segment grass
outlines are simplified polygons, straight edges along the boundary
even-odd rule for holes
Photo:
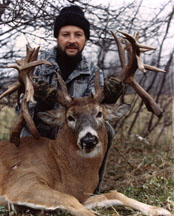
[[[130,197],[149,204],[163,207],[169,209],[173,214],[174,212],[174,154],[171,154],[172,145],[165,145],[165,143],[147,143],[132,137],[126,138],[125,136],[124,142],[120,142],[120,138],[116,138],[111,150],[103,186],[103,192],[111,190],[116,189],[121,192]],[[142,214],[133,210],[125,208],[116,207],[118,215],[136,215],[141,216]],[[116,213],[111,208],[109,213],[103,209],[101,212],[101,215],[111,215]]]
[[[5,107],[0,108],[0,140],[8,140],[9,138],[9,132],[11,128],[11,127],[14,123],[16,120],[17,116],[15,112],[13,107],[9,107],[5,106]]]

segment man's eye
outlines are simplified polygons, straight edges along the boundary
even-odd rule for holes
[[[68,34],[63,34],[63,37],[68,37],[70,35]]]
[[[76,34],[76,37],[81,37],[83,35],[81,34]]]

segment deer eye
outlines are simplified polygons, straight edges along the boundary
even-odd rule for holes
[[[102,117],[102,113],[103,112],[99,111],[96,116],[97,118],[101,118]]]
[[[68,116],[67,120],[68,118],[68,121],[73,122],[76,120],[71,116]]]

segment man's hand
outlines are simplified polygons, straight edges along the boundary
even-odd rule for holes
[[[104,87],[104,92],[105,96],[104,103],[108,103],[110,104],[115,103],[121,94],[122,94],[123,90],[123,86],[121,80],[120,81],[117,77],[113,76],[111,76],[105,80]]]
[[[57,95],[57,91],[56,87],[49,84],[43,81],[39,81],[38,83],[38,87],[35,90],[34,97],[37,102],[36,108],[35,108],[37,113],[39,111],[44,111],[48,110],[53,109],[54,106],[56,102]]]

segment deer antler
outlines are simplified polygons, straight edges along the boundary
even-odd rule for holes
[[[142,59],[141,58],[141,53],[152,50],[156,50],[154,48],[140,44],[138,42],[139,37],[138,32],[135,37],[134,39],[131,35],[121,31],[119,31],[123,36],[126,42],[126,48],[128,52],[129,60],[128,64],[126,64],[125,51],[125,50],[122,45],[121,42],[116,35],[112,32],[111,32],[114,38],[117,45],[120,59],[121,63],[123,69],[119,77],[122,82],[126,84],[130,84],[135,90],[142,99],[144,102],[148,110],[155,114],[159,117],[162,115],[162,111],[160,107],[159,106],[149,94],[135,81],[134,76],[135,73],[137,69],[138,69],[144,72],[146,71],[146,69],[157,72],[165,72],[165,71],[158,68],[150,65],[144,64]]]
[[[95,84],[94,82],[95,88],[95,93],[94,98],[99,102],[101,102],[104,98],[104,88],[100,86],[99,77],[99,70],[96,71],[95,80]]]
[[[6,91],[1,95],[0,94],[0,99],[7,95],[12,93],[17,90],[21,93],[22,92],[24,92],[24,96],[22,100],[21,109],[19,117],[16,123],[12,129],[11,132],[10,137],[10,141],[14,143],[15,143],[16,146],[19,146],[20,138],[19,140],[20,134],[20,132],[25,122],[26,122],[27,125],[32,135],[38,140],[40,136],[34,123],[34,122],[31,117],[28,110],[28,103],[30,102],[34,102],[34,86],[36,86],[37,85],[33,83],[32,77],[34,70],[35,66],[42,64],[46,64],[50,65],[49,61],[43,60],[37,60],[39,49],[40,47],[36,48],[38,49],[33,49],[28,46],[26,46],[26,57],[16,61],[16,63],[18,64],[9,66],[10,68],[14,68],[18,70],[18,81],[8,87],[8,90]]]
[[[68,91],[65,83],[61,76],[55,71],[54,72],[56,73],[57,79],[59,83],[61,90],[60,92],[60,89],[57,93],[57,101],[62,105],[66,107],[71,103],[72,99],[68,93]]]

